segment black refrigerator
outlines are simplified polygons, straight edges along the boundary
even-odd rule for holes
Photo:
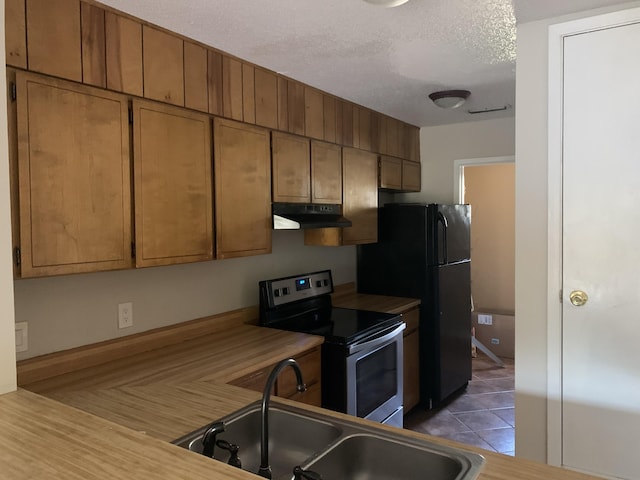
[[[411,204],[387,204],[379,210],[378,243],[358,246],[357,286],[358,292],[417,298],[421,299],[420,314],[420,402],[429,409],[438,406],[454,393],[464,388],[471,378],[471,307],[470,276],[470,238],[471,210],[469,205]]]

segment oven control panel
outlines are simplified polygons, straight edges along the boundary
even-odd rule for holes
[[[266,290],[265,292],[271,307],[273,307],[305,299],[333,293],[333,286],[331,272],[329,269],[324,271],[316,272],[260,282],[262,288]]]

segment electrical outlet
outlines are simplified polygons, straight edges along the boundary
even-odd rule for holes
[[[478,324],[485,325],[492,325],[492,315],[482,314],[478,314]]]
[[[122,303],[118,305],[118,328],[128,328],[133,326],[133,306],[131,301],[126,303]]]
[[[28,350],[28,326],[27,322],[15,322],[15,340],[16,352],[23,352]]]

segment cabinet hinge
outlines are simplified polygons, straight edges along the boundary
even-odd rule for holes
[[[131,245],[131,252],[132,258],[134,258],[135,260],[136,254],[136,246],[134,242],[132,242]]]
[[[564,290],[560,289],[559,294],[559,300],[561,304],[563,300],[563,291]]]
[[[133,110],[130,106],[128,110],[129,124],[132,125],[133,125]]]
[[[11,82],[10,85],[10,98],[12,102],[17,100],[17,89],[16,84],[15,82]]]
[[[15,247],[14,250],[14,259],[16,266],[20,267],[21,265],[21,251],[20,247]]]

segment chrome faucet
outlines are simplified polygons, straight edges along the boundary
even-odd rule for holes
[[[271,391],[280,372],[287,366],[291,366],[294,370],[297,381],[297,392],[305,392],[306,386],[303,382],[302,374],[299,366],[294,359],[289,358],[281,361],[273,368],[267,380],[263,394],[261,408],[261,463],[258,471],[258,475],[268,479],[272,479],[272,473],[268,458],[268,413]]]

